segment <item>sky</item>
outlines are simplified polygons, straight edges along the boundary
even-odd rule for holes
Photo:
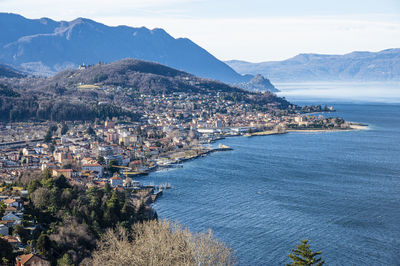
[[[124,25],[136,27],[163,28],[175,38],[182,37],[189,38],[221,60],[230,60],[234,59],[255,62],[269,61],[286,59],[301,53],[345,54],[354,51],[379,51],[384,49],[400,47],[400,0],[110,0],[0,0],[0,12],[16,13],[29,18],[48,17],[55,20],[72,20],[78,17],[85,17],[111,26]]]

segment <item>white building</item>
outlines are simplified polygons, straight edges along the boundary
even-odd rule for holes
[[[95,164],[86,164],[82,165],[82,170],[85,171],[93,171],[98,173],[97,176],[99,178],[101,178],[103,175],[103,166],[97,163],[93,163]]]

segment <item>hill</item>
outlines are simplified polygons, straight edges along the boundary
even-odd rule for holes
[[[74,87],[83,84],[92,84],[96,86],[115,86],[135,88],[139,93],[152,93],[157,94],[161,93],[182,92],[194,92],[201,93],[211,91],[223,91],[227,92],[244,91],[240,88],[230,86],[221,82],[208,79],[199,78],[186,72],[181,71],[156,63],[133,59],[125,59],[108,64],[98,64],[76,70],[66,70],[59,73],[53,77],[46,79],[39,83],[39,87],[51,87],[55,86],[62,87]]]
[[[237,83],[249,81],[252,76],[242,76],[227,65],[187,38],[174,38],[162,29],[155,29],[151,30],[144,27],[138,28],[124,26],[110,27],[92,20],[81,18],[70,21],[55,21],[48,18],[36,19],[28,19],[16,14],[0,13],[0,26],[2,30],[0,34],[0,62],[11,65],[35,74],[53,75],[62,70],[69,68],[75,68],[83,63],[90,65],[100,62],[111,62],[129,57],[155,62],[188,72],[200,77],[218,80],[228,83]]]
[[[60,121],[104,119],[108,117],[125,117],[136,121],[157,109],[157,105],[164,104],[165,97],[176,98],[181,113],[184,107],[189,115],[192,109],[186,108],[208,108],[218,102],[229,101],[247,104],[258,110],[270,111],[285,110],[296,107],[285,100],[269,92],[258,93],[231,86],[215,80],[200,78],[188,73],[159,64],[135,59],[126,59],[107,64],[101,63],[74,70],[65,70],[52,77],[37,77],[29,76],[22,78],[0,78],[0,84],[4,91],[0,96],[0,120],[5,121],[40,120],[47,120]]]
[[[239,87],[252,91],[264,91],[279,92],[279,90],[275,88],[275,86],[267,79],[261,75],[259,74],[257,74],[248,82],[238,84]]]
[[[275,82],[308,81],[400,81],[400,49],[388,49],[378,52],[354,52],[343,55],[302,54],[300,54],[292,58],[282,61],[253,63],[235,60],[225,62],[238,72],[242,74],[255,74],[260,73]]]

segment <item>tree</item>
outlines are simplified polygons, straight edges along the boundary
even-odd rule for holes
[[[68,127],[64,122],[61,129],[61,135],[64,135],[68,132],[69,128]]]
[[[323,252],[317,251],[319,252],[314,252],[310,249],[310,245],[308,244],[308,240],[301,240],[301,245],[297,244],[296,249],[292,249],[292,253],[288,255],[290,256],[288,257],[292,260],[292,264],[287,264],[287,266],[293,265],[291,266],[320,266],[322,265],[326,262],[320,258],[316,257],[322,253]]]
[[[13,250],[12,246],[8,243],[8,241],[2,238],[0,238],[0,265],[3,261],[4,265],[8,265],[7,262],[10,262],[13,258]]]
[[[25,229],[23,225],[19,224],[17,224],[14,229],[13,234],[19,235],[23,244],[26,244],[29,239],[29,234],[28,230]]]
[[[52,131],[49,129],[44,137],[44,142],[48,143],[51,142],[52,138]]]
[[[196,234],[191,232],[186,228],[182,228],[179,224],[166,221],[148,221],[150,222],[137,223],[133,226],[133,230],[129,231],[121,227],[117,227],[115,230],[111,229],[107,230],[98,243],[97,250],[92,253],[92,261],[87,265],[234,265],[235,261],[232,251],[223,243],[214,238],[211,231],[207,233],[200,233]]]
[[[38,239],[37,238],[36,248],[37,252],[41,255],[45,257],[49,258],[51,254],[50,249],[51,251],[51,241],[48,235],[42,232]]]
[[[103,156],[98,156],[97,161],[99,164],[104,165],[105,164],[105,160]]]
[[[68,253],[65,253],[61,259],[57,260],[57,265],[62,266],[70,266],[74,265],[74,264],[70,257]]]
[[[35,207],[40,209],[43,208],[47,208],[50,200],[51,193],[48,188],[44,187],[39,187],[30,195],[31,197],[31,199]]]
[[[114,173],[118,171],[118,168],[113,166],[119,166],[119,164],[117,160],[113,159],[109,161],[108,168],[111,173]]]
[[[92,127],[90,126],[89,126],[86,131],[87,134],[90,135],[96,135],[96,134]]]
[[[2,218],[4,214],[7,207],[7,205],[3,202],[1,200],[0,205],[0,218]]]

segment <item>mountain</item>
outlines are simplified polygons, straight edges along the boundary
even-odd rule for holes
[[[17,70],[11,67],[6,65],[1,65],[0,63],[0,79],[1,77],[10,78],[20,78],[25,76],[24,74]]]
[[[400,48],[395,49],[389,49],[378,52],[354,52],[343,55],[302,54],[300,54],[292,58],[282,61],[276,61],[256,63],[234,60],[225,62],[238,72],[242,74],[255,74],[260,73],[275,82],[308,81],[400,81]]]
[[[155,62],[188,72],[200,77],[218,80],[228,83],[239,83],[249,81],[252,76],[241,76],[230,67],[187,38],[174,38],[162,29],[156,29],[150,30],[144,27],[136,28],[125,26],[110,27],[92,20],[81,18],[70,21],[55,21],[48,18],[36,19],[28,19],[16,14],[0,13],[0,63],[8,64],[32,73],[50,75],[68,68],[75,68],[83,63],[87,65],[95,64],[99,62],[111,62],[130,57]]]
[[[279,92],[279,90],[275,88],[275,86],[267,79],[261,75],[259,74],[257,74],[248,82],[238,84],[239,87],[252,91],[264,91]]]

